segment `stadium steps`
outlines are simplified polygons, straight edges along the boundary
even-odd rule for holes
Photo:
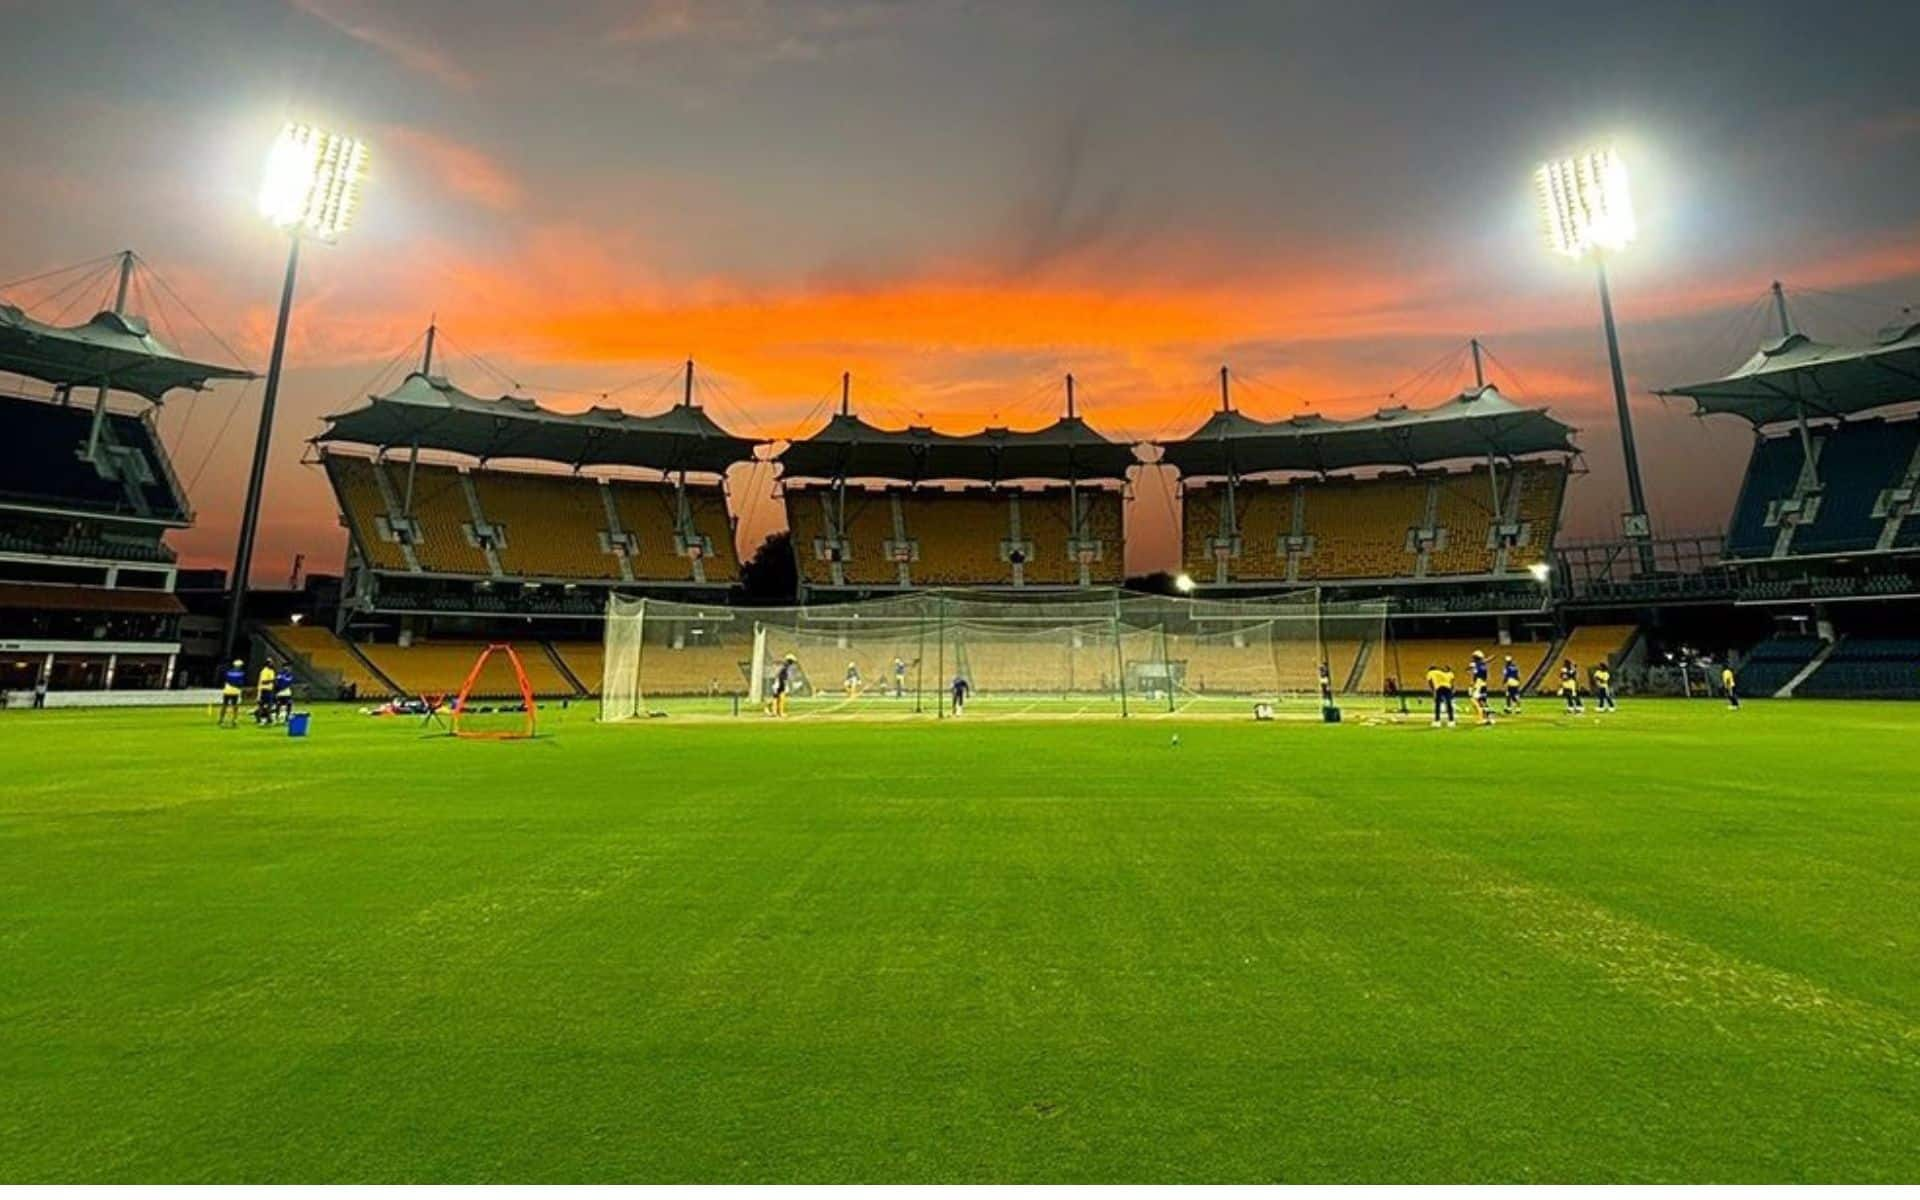
[[[1361,646],[1355,657],[1353,665],[1347,676],[1341,689],[1341,694],[1351,694],[1357,692],[1366,676],[1366,667],[1372,656],[1376,641],[1370,637]]]
[[[1561,635],[1552,642],[1547,653],[1532,675],[1526,680],[1521,694],[1537,694],[1541,691],[1544,681],[1550,677],[1550,673],[1556,670],[1561,660],[1570,635]]]
[[[1775,698],[1791,698],[1796,688],[1804,682],[1824,665],[1840,646],[1843,638],[1823,645],[1811,660],[1773,694]]]
[[[306,653],[286,640],[283,627],[257,626],[257,633],[279,655],[292,665],[296,674],[307,686],[331,688],[342,682],[335,673],[315,665]],[[355,664],[382,687],[389,696],[407,694],[388,675],[381,671],[361,652],[359,647],[346,638],[333,637],[336,647],[351,657]]]
[[[575,690],[578,698],[587,698],[591,693],[550,641],[543,639],[538,644],[543,652],[552,663],[563,679],[567,681]]]

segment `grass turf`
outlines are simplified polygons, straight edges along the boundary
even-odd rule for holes
[[[1208,721],[592,724],[590,709],[545,713],[551,735],[533,743],[462,743],[324,708],[309,740],[216,728],[199,712],[0,713],[0,1180],[1911,1180],[1920,1176],[1920,816],[1911,757],[1920,709],[1889,705],[1632,703],[1617,718],[1565,720],[1544,700],[1495,731]]]

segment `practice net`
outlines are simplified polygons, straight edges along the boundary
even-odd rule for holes
[[[955,590],[922,592],[858,602],[778,608],[736,608],[614,595],[608,604],[601,714],[606,721],[669,713],[755,713],[784,710],[788,716],[947,715],[962,682],[968,711],[1042,716],[1250,710],[1255,702],[1311,715],[1322,707],[1321,667],[1335,704],[1378,703],[1392,674],[1385,601],[1329,602],[1313,589],[1257,600],[1210,600],[1095,589],[1018,595]]]

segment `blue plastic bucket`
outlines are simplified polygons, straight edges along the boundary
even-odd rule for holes
[[[298,712],[290,714],[287,724],[288,734],[291,737],[305,737],[308,733],[310,713],[304,712]]]

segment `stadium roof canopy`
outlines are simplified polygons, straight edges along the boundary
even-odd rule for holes
[[[1026,432],[993,427],[972,434],[950,435],[913,425],[903,430],[883,430],[850,413],[839,413],[813,436],[792,442],[780,456],[784,478],[824,480],[850,478],[914,481],[934,479],[988,480],[1035,479],[1119,480],[1138,461],[1131,445],[1112,441],[1076,417],[1064,417],[1041,429]]]
[[[254,379],[254,373],[240,367],[211,364],[184,358],[156,338],[142,318],[103,311],[81,326],[57,326],[39,322],[12,305],[0,304],[0,372],[13,373],[57,386],[104,386],[160,403],[168,392],[181,388],[204,389],[210,381]]]
[[[1463,393],[1432,408],[1391,407],[1359,419],[1337,420],[1310,413],[1267,423],[1227,409],[1216,412],[1187,438],[1163,445],[1161,459],[1189,478],[1281,471],[1331,471],[1366,466],[1409,465],[1485,456],[1511,457],[1544,452],[1573,453],[1572,428],[1538,408],[1521,408],[1490,385]]]
[[[414,448],[448,451],[483,460],[506,458],[540,460],[573,466],[612,465],[676,472],[721,473],[735,463],[751,459],[757,442],[726,432],[700,407],[682,403],[659,415],[633,415],[617,408],[596,406],[578,414],[550,411],[531,399],[507,395],[492,399],[473,396],[451,385],[445,378],[415,372],[387,394],[371,396],[366,407],[324,417],[328,427],[312,440],[317,443],[346,442],[385,449]]]
[[[1732,413],[1760,426],[1806,417],[1840,417],[1892,404],[1920,399],[1920,324],[1890,327],[1868,346],[1843,346],[1819,342],[1797,333],[1766,344],[1739,369],[1717,380],[1656,390],[1663,397],[1683,396],[1694,401],[1697,413]]]

